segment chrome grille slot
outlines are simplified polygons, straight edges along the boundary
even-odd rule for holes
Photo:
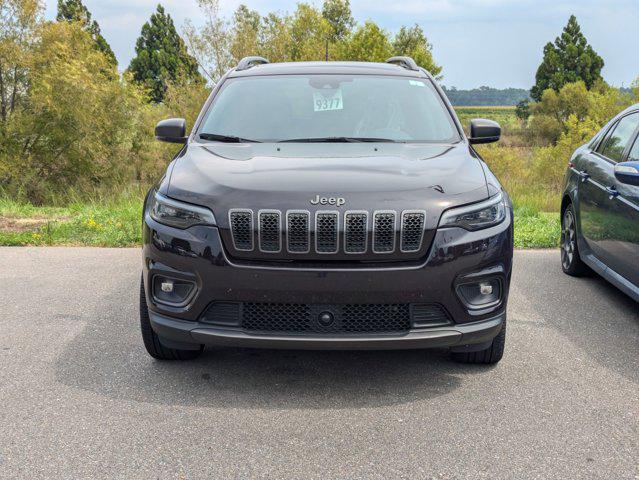
[[[395,212],[389,211],[381,211],[376,213],[375,211],[373,225],[373,253],[392,253],[395,249],[396,225],[395,216],[396,218]]]
[[[254,247],[253,244],[253,215],[251,210],[245,210],[235,209],[230,211],[229,212],[229,221],[234,247],[237,251],[252,251]]]
[[[337,253],[338,249],[338,235],[339,213],[335,212],[317,212],[315,222],[315,248],[318,253],[326,254]]]
[[[346,253],[357,254],[365,253],[367,249],[368,225],[368,213],[363,211],[361,212],[348,212],[345,214],[344,227],[344,250]]]
[[[305,211],[289,211],[287,214],[287,225],[286,229],[287,233],[287,250],[292,253],[309,253],[310,249],[310,231],[309,212]]]
[[[424,232],[425,214],[423,211],[404,211],[402,214],[401,237],[401,251],[405,253],[416,252],[421,249]]]
[[[281,224],[279,211],[259,211],[259,223],[258,227],[259,231],[259,247],[262,252],[276,253],[281,251]]]

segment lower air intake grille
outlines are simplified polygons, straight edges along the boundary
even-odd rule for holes
[[[450,319],[441,306],[434,304],[356,304],[330,305],[245,302],[247,303],[215,302],[204,313],[200,321],[214,325],[239,327],[248,332],[292,334],[333,334],[398,333],[407,332],[412,328],[424,328],[451,324]]]

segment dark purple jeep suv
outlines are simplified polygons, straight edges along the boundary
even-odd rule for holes
[[[385,63],[330,62],[271,64],[261,57],[248,57],[217,83],[188,137],[184,119],[164,120],[155,128],[158,140],[184,144],[161,180],[147,195],[144,211],[143,277],[140,292],[142,338],[149,354],[158,359],[184,359],[196,357],[206,345],[302,349],[394,349],[449,348],[456,360],[473,363],[497,363],[503,356],[506,327],[506,311],[513,252],[512,208],[510,198],[471,145],[498,141],[501,127],[490,120],[472,120],[468,139],[448,101],[432,76],[406,57],[396,57]]]

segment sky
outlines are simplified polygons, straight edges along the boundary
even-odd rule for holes
[[[485,85],[497,88],[530,88],[534,82],[535,72],[542,58],[544,44],[558,37],[571,14],[575,14],[588,40],[606,63],[603,73],[605,80],[616,86],[629,86],[639,75],[639,0],[399,0],[391,1],[369,0],[351,0],[351,8],[356,21],[362,23],[370,18],[392,33],[404,25],[420,24],[433,46],[434,59],[443,67],[443,85],[465,89]],[[135,42],[142,26],[154,11],[159,0],[83,0],[101,27],[102,32],[116,54],[121,68],[126,68],[134,54]],[[265,15],[269,11],[287,12],[294,11],[297,0],[220,0],[222,14],[228,18],[241,2]],[[200,14],[196,0],[160,0],[180,31],[187,17],[197,25]],[[57,1],[46,0],[46,18],[55,18]],[[321,0],[310,0],[309,3],[321,6]]]

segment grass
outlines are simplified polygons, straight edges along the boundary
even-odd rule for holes
[[[117,200],[101,202],[74,203],[65,207],[39,207],[0,199],[0,245],[54,245],[77,246],[122,247],[139,245],[141,241],[141,219],[142,199],[135,197],[125,197]],[[34,222],[24,222],[30,218]]]

